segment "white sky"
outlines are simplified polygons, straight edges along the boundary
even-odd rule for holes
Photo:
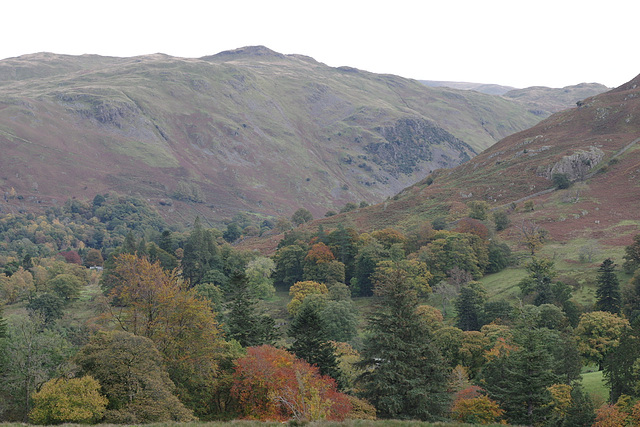
[[[598,82],[614,88],[640,74],[637,20],[640,15],[640,2],[636,0],[609,0],[596,2],[584,0],[323,0],[182,0],[178,1],[146,0],[4,0],[0,11],[0,59],[44,51],[74,55],[88,53],[125,57],[159,52],[182,57],[198,57],[250,45],[263,45],[278,52],[304,54],[331,66],[346,65],[378,73],[389,73],[417,79],[492,83],[521,87],[537,85],[560,87],[585,82]]]

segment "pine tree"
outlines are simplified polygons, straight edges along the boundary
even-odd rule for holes
[[[619,281],[614,271],[616,266],[610,258],[608,258],[599,266],[597,280],[598,286],[596,292],[596,298],[595,309],[599,311],[607,311],[615,314],[620,313],[621,305],[621,297]]]
[[[230,311],[227,319],[228,337],[236,340],[244,347],[256,346],[266,344],[272,345],[277,338],[274,319],[266,315],[261,315],[257,310],[257,301],[251,292],[246,276],[241,272],[236,272],[231,279],[230,286],[232,290],[232,298],[230,304]]]
[[[490,397],[500,403],[500,407],[504,409],[509,422],[515,424],[536,425],[544,420],[546,408],[551,399],[548,387],[559,382],[559,378],[553,373],[553,360],[545,345],[546,341],[545,329],[534,329],[518,330],[516,342],[518,348],[508,353],[504,353],[495,358],[486,365],[483,371],[483,385]]]
[[[486,299],[484,290],[478,282],[470,282],[468,285],[461,288],[459,297],[455,300],[455,307],[458,315],[457,319],[456,326],[464,331],[479,331],[481,326],[481,319],[483,315],[483,307]]]
[[[363,343],[361,367],[366,370],[359,378],[362,396],[375,405],[379,418],[396,418],[430,420],[441,418],[447,409],[450,397],[447,391],[447,375],[444,361],[432,338],[431,332],[418,314],[418,290],[412,285],[416,283],[408,279],[407,271],[396,269],[384,275],[378,274],[375,280],[375,290],[378,300],[368,319],[368,334]]]
[[[317,305],[307,303],[303,303],[300,309],[291,323],[289,329],[288,334],[294,341],[290,349],[296,356],[313,365],[317,365],[320,370],[321,374],[330,376],[338,381],[340,380],[340,372],[337,366],[334,346],[328,341],[326,324],[319,312]]]

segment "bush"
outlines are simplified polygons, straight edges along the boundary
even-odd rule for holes
[[[565,189],[569,188],[572,184],[572,183],[566,174],[561,173],[557,173],[552,175],[552,181],[554,185],[557,189]]]

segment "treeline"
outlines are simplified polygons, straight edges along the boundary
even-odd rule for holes
[[[4,258],[0,278],[0,296],[5,304],[5,315],[0,317],[0,420],[40,423],[85,422],[134,423],[245,418],[261,420],[379,418],[462,421],[480,423],[506,421],[514,424],[563,426],[631,424],[639,420],[640,377],[636,369],[640,356],[639,325],[640,273],[634,274],[640,262],[640,235],[626,250],[624,267],[634,278],[621,287],[612,260],[605,260],[596,272],[598,285],[594,307],[582,307],[574,302],[571,287],[559,280],[552,261],[532,255],[525,267],[528,275],[517,284],[521,292],[518,305],[505,300],[488,300],[479,278],[507,267],[512,260],[510,248],[497,240],[481,206],[472,206],[475,218],[464,218],[437,231],[430,223],[407,235],[391,228],[363,234],[342,225],[330,231],[293,229],[285,234],[273,258],[232,248],[222,232],[196,222],[189,233],[173,232],[145,220],[135,229],[112,227],[120,243],[108,249],[89,247],[93,235],[87,230],[85,251],[77,241],[72,247],[53,246],[49,256],[22,252]],[[586,366],[602,369],[611,392],[609,402],[596,401],[581,386],[581,370]],[[75,207],[77,218],[67,224],[91,221],[108,200]],[[289,292],[287,308],[276,305],[275,289]],[[32,219],[26,219],[25,232],[33,232]],[[104,271],[85,268],[103,265]]]

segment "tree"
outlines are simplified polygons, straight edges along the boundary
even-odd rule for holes
[[[443,415],[448,405],[447,380],[446,370],[440,353],[434,342],[428,327],[417,313],[419,292],[428,288],[415,288],[416,282],[409,279],[407,271],[400,268],[395,268],[376,275],[374,292],[377,298],[375,305],[368,318],[367,335],[363,343],[361,368],[366,371],[359,377],[363,396],[375,406],[380,417],[431,420]]]
[[[473,219],[480,220],[482,221],[487,219],[487,212],[490,206],[487,202],[483,201],[471,201],[466,204],[470,209],[469,213],[469,217]]]
[[[260,299],[266,299],[273,296],[275,292],[274,281],[271,276],[275,269],[275,262],[269,258],[259,256],[249,262],[246,267],[245,274],[246,274],[249,286],[254,296]]]
[[[223,234],[223,237],[227,242],[232,243],[237,240],[242,236],[242,230],[238,224],[234,222],[233,222],[229,224],[228,223],[227,228]]]
[[[609,401],[616,401],[621,395],[636,396],[640,396],[640,373],[637,368],[640,357],[640,337],[636,328],[632,329],[625,329],[619,338],[618,344],[613,351],[607,352],[604,356],[602,364],[603,374],[606,383],[609,387],[610,391],[609,396]]]
[[[318,369],[299,359],[287,351],[264,345],[259,347],[251,347],[247,349],[247,355],[237,360],[233,378],[234,382],[231,391],[244,417],[266,421],[285,421],[291,419],[312,421],[322,419],[341,421],[349,414],[351,407],[349,400],[344,394],[337,392],[335,382],[331,378],[320,376]]]
[[[594,311],[596,312],[585,313],[580,316],[579,324],[575,330],[575,334],[578,340],[578,348],[585,360],[598,364],[601,368],[605,355],[618,345],[619,340],[623,333],[629,326],[628,320],[612,313],[601,311]]]
[[[42,317],[32,316],[12,319],[8,326],[8,333],[6,341],[6,361],[5,374],[0,383],[0,394],[5,402],[9,407],[9,419],[15,420],[26,421],[32,406],[31,396],[34,391],[51,378],[71,355],[71,349],[69,343],[57,333],[44,327]]]
[[[95,424],[102,418],[106,410],[108,399],[100,394],[100,385],[97,380],[90,376],[67,379],[63,378],[53,379],[43,384],[40,390],[33,394],[34,407],[29,414],[30,421],[35,424],[53,424],[68,423]]]
[[[243,347],[247,347],[273,343],[277,337],[274,320],[270,317],[266,315],[262,315],[257,312],[257,301],[254,296],[244,273],[238,272],[231,279],[232,296],[229,304],[230,308],[227,318],[227,326],[229,333],[229,337],[237,340]]]
[[[607,258],[600,266],[598,270],[597,282],[598,286],[596,292],[596,298],[595,309],[599,311],[606,311],[612,313],[620,313],[621,307],[621,296],[619,286],[619,281],[614,271],[616,266],[610,258]]]
[[[455,306],[457,313],[457,318],[456,325],[464,331],[479,331],[482,325],[481,320],[483,316],[482,312],[486,298],[486,292],[478,282],[471,282],[467,285],[462,287],[459,295],[455,302]]]
[[[546,240],[548,233],[547,231],[532,221],[527,221],[523,220],[520,226],[518,227],[520,232],[520,243],[530,251],[531,256],[534,256],[537,251],[541,248]],[[531,210],[533,210],[533,205],[531,202]]]
[[[187,287],[180,279],[175,271],[167,272],[157,263],[152,263],[147,259],[123,253],[115,259],[114,271],[121,281],[112,291],[111,295],[117,304],[111,306],[110,315],[120,329],[149,338],[153,341],[163,356],[171,379],[178,387],[178,393],[181,399],[188,407],[205,411],[211,398],[209,389],[216,380],[220,355],[226,345],[222,338],[220,327],[208,301],[202,298],[195,289]]]
[[[309,303],[305,304],[303,303],[298,312],[290,324],[288,332],[289,337],[294,340],[289,350],[298,357],[319,368],[321,374],[330,376],[339,382],[340,378],[340,374],[334,352],[334,347],[329,341],[326,324],[323,318],[320,314],[319,308]]]
[[[498,403],[492,400],[487,396],[479,393],[476,397],[456,399],[451,409],[452,416],[455,420],[466,423],[479,424],[486,424],[495,423],[504,414],[504,410],[499,407]]]
[[[483,369],[483,384],[490,398],[496,400],[505,411],[506,417],[510,423],[517,424],[536,425],[544,420],[551,397],[548,387],[559,382],[553,371],[553,361],[545,346],[545,331],[541,329],[520,329],[516,335],[517,348],[511,351],[500,352],[497,357],[492,358]]]
[[[552,176],[552,182],[556,189],[566,189],[570,187],[571,187],[572,183],[567,175],[568,174],[560,173],[554,173]]]
[[[294,244],[296,245],[289,245],[279,248],[274,257],[275,265],[275,269],[273,274],[274,284],[277,288],[288,290],[295,283],[303,280],[303,264],[306,251],[300,245]]]
[[[152,341],[147,338],[120,331],[113,332],[101,332],[91,338],[90,342],[81,349],[76,359],[84,374],[89,375],[98,380],[106,397],[109,401],[105,421],[113,423],[137,423],[171,421],[189,421],[194,419],[193,415],[178,399],[174,393],[175,386],[164,369],[162,356]]]
[[[324,296],[328,296],[329,292],[326,285],[312,281],[302,281],[294,284],[289,291],[289,293],[292,298],[286,307],[290,315],[295,316],[302,305],[305,298],[309,295],[315,294]]]
[[[184,253],[181,261],[182,265],[182,274],[192,287],[202,282],[206,273],[210,270],[220,270],[222,263],[218,246],[214,240],[213,234],[208,230],[205,231],[198,216],[194,223],[194,227],[184,245]]]
[[[500,231],[504,230],[509,226],[511,222],[506,211],[500,210],[499,211],[495,211],[493,214],[493,219],[496,229],[496,231]]]
[[[637,269],[640,264],[640,234],[638,234],[633,237],[633,243],[625,248],[625,254],[623,257],[624,260],[623,267],[626,273],[631,274]]]
[[[534,258],[524,266],[529,274],[518,283],[523,295],[527,296],[537,305],[554,302],[552,287],[552,280],[556,275],[553,261],[542,258]]]
[[[104,260],[101,252],[97,249],[91,248],[87,253],[84,260],[84,264],[88,267],[96,267],[94,266],[102,267],[104,263]]]
[[[71,274],[59,274],[47,282],[47,287],[64,301],[68,303],[78,298],[84,284],[78,277]]]
[[[299,209],[295,211],[291,218],[291,221],[297,226],[304,224],[313,220],[313,216],[310,211],[304,208],[299,208]]]

